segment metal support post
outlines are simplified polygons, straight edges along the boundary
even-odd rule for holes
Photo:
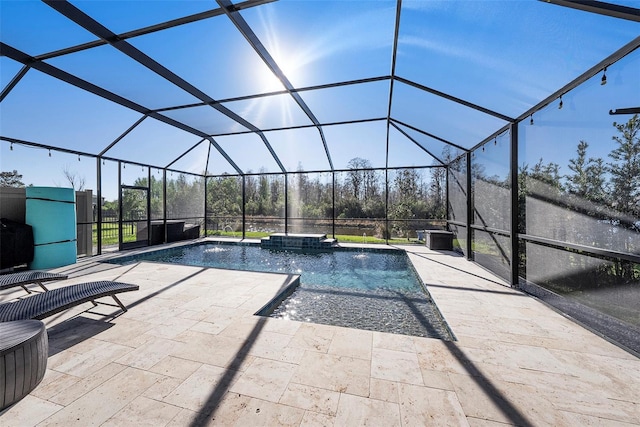
[[[510,184],[511,198],[511,237],[510,235],[511,243],[511,286],[515,288],[519,288],[519,240],[518,236],[519,232],[519,212],[520,208],[519,203],[518,163],[518,122],[510,124],[510,176],[511,180]]]
[[[101,166],[102,166],[100,157],[96,158],[97,166],[96,164],[97,178],[96,210],[97,216],[97,222],[96,226],[97,230],[97,254],[100,255],[102,254],[102,196],[101,173],[102,175]]]
[[[472,153],[467,151],[466,156],[466,160],[467,164],[466,171],[466,188],[467,192],[466,197],[467,206],[466,225],[466,235],[467,239],[466,244],[467,255],[467,259],[473,260],[472,243],[473,231],[471,226],[473,222],[473,211],[472,188]]]
[[[246,237],[246,176],[242,174],[242,235],[243,241]]]

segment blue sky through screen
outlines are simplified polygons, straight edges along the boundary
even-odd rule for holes
[[[414,82],[418,87],[395,81],[392,100],[389,104],[396,12],[395,1],[295,1],[279,1],[243,10],[240,15],[295,88],[381,77],[379,81],[297,92],[320,124],[335,168],[345,168],[352,157],[367,158],[374,167],[386,166],[387,116],[390,107],[391,118],[468,149],[508,122],[425,92],[419,86],[433,89],[510,117],[517,117],[640,35],[640,24],[534,1],[402,1],[395,76]],[[148,118],[105,154],[121,159],[164,167],[202,140],[202,134],[211,135],[244,172],[281,170],[259,135],[246,133],[252,126],[260,130],[288,171],[330,169],[319,129],[291,95],[281,93],[249,99],[243,97],[285,89],[227,16],[223,15],[125,40],[127,44],[156,61],[161,67],[247,121],[241,125],[212,107],[201,105],[201,99],[176,86],[113,47],[104,45],[48,59],[44,62],[104,88],[183,124],[197,135]],[[31,69],[0,103],[0,136],[98,155],[141,118],[142,114]],[[521,123],[521,163],[534,163],[539,156],[566,165],[580,140],[589,140],[593,156],[606,157],[611,148],[612,122],[608,109],[640,106],[640,62],[636,53],[607,68],[608,84],[600,87],[600,73],[584,85],[564,95],[562,111],[554,104],[534,114],[535,124]],[[0,34],[2,42],[33,57],[99,39],[40,1],[1,1]],[[215,1],[71,1],[73,5],[116,34],[216,8]],[[19,170],[26,185],[65,185],[65,167],[95,186],[95,160],[71,155],[48,155],[48,151],[1,141],[0,150],[1,171]],[[432,166],[434,159],[399,131],[390,129],[389,166]],[[173,165],[190,172],[236,172],[216,150],[207,165],[206,143]],[[22,68],[22,64],[2,56],[0,75],[3,89]],[[435,154],[441,156],[443,143],[400,126]],[[640,1],[625,1],[617,3],[640,8]],[[375,120],[367,123],[335,123],[354,120]],[[501,164],[494,173],[504,175]],[[299,129],[279,129],[291,126],[305,126]]]

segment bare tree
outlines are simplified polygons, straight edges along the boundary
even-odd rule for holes
[[[367,175],[365,175],[365,171],[363,169],[371,168],[371,164],[369,160],[357,157],[351,159],[348,163],[349,170],[348,174],[349,180],[353,194],[354,199],[359,199],[362,195],[361,193],[365,184],[367,179]],[[371,180],[370,176],[368,180]]]
[[[63,169],[63,174],[66,179],[75,191],[83,191],[85,188],[85,178],[81,176],[75,172],[71,171],[68,165],[65,165]]]

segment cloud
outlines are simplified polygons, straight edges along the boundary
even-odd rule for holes
[[[415,36],[401,36],[399,39],[399,47],[411,46],[426,50],[441,55],[468,61],[480,66],[496,70],[502,69],[509,64],[504,63],[502,64],[493,57],[483,52],[465,48],[460,44],[445,43],[435,39],[426,39]]]

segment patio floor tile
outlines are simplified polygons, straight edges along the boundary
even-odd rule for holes
[[[174,419],[181,410],[181,408],[142,396],[139,396],[111,418],[101,425],[103,427],[147,426],[152,427],[164,425]]]
[[[337,356],[307,351],[303,357],[291,380],[292,382],[326,389],[340,392],[354,394],[365,397],[369,396],[370,366],[370,362],[344,356]]]
[[[277,403],[284,392],[294,371],[296,365],[284,362],[260,358],[256,358],[238,378],[229,390],[241,394],[266,400]]]
[[[100,425],[106,421],[135,399],[147,389],[160,379],[161,375],[133,368],[127,368],[97,387],[85,394],[45,420],[39,425],[43,426],[70,425]]]
[[[406,384],[399,384],[399,403],[402,421],[402,426],[422,426],[433,425],[444,426],[467,425],[466,417],[455,392],[436,389]]]
[[[332,391],[315,387],[298,384],[290,382],[287,387],[279,402],[280,403],[315,412],[326,414],[331,416],[335,416],[340,396],[339,392]]]
[[[401,425],[399,405],[394,403],[386,402],[342,393],[340,399],[335,424],[339,426],[355,426],[376,425],[392,427]]]

